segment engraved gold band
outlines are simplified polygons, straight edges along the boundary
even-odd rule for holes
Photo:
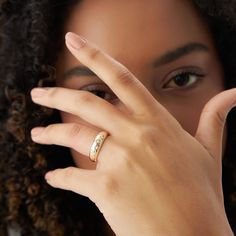
[[[98,155],[104,141],[108,135],[109,134],[105,131],[102,131],[98,133],[93,142],[91,146],[90,153],[89,152],[89,157],[91,161],[96,162],[98,157]]]

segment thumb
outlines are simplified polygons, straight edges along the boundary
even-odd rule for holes
[[[199,124],[196,132],[195,137],[207,150],[212,157],[217,161],[217,164],[220,164],[222,161],[222,150],[223,134],[226,118],[229,112],[236,104],[236,88],[228,90],[226,90],[220,93],[215,96],[205,105],[201,114]]]

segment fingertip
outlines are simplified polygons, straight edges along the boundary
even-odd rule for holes
[[[51,180],[53,176],[53,175],[52,171],[50,171],[46,173],[44,177],[47,182],[51,181]]]
[[[74,34],[72,32],[68,31],[65,35],[65,38],[66,40],[69,36],[70,38],[70,34]]]
[[[65,36],[66,40],[66,45],[71,47],[77,50],[78,50],[85,45],[86,41],[84,38],[72,32],[67,32]]]

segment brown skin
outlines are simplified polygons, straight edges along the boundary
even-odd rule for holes
[[[141,1],[123,1],[115,2],[100,0],[95,4],[85,0],[73,10],[65,26],[65,32],[72,31],[83,36],[123,64],[143,83],[157,101],[164,105],[179,122],[187,132],[194,136],[198,125],[200,115],[204,105],[214,96],[224,89],[223,83],[224,79],[221,65],[217,56],[213,41],[205,23],[191,4],[187,1],[151,1],[147,2]],[[159,149],[154,145],[156,149],[152,156],[133,152],[129,157],[137,157],[145,168],[136,175],[128,169],[120,168],[115,177],[120,185],[128,180],[133,189],[120,189],[117,199],[112,206],[118,207],[110,209],[110,198],[97,198],[102,201],[94,200],[95,204],[99,202],[98,206],[115,232],[123,232],[118,235],[125,235],[122,230],[128,228],[123,226],[124,213],[130,202],[135,205],[128,210],[141,209],[131,231],[139,232],[139,222],[145,222],[152,227],[155,236],[156,230],[156,218],[163,218],[163,228],[168,231],[166,224],[170,219],[174,219],[173,233],[176,227],[178,232],[206,232],[229,231],[224,212],[220,185],[221,179],[216,173],[220,173],[220,168],[212,170],[216,166],[212,166],[206,170],[207,176],[213,174],[211,180],[219,193],[216,198],[212,197],[212,207],[205,206],[200,199],[203,194],[210,197],[207,186],[198,200],[194,193],[189,203],[174,209],[171,204],[176,201],[168,201],[170,195],[167,191],[168,181],[162,191],[153,191],[152,187],[141,192],[146,200],[151,196],[155,197],[153,202],[143,205],[139,198],[128,198],[136,191],[134,183],[138,182],[138,192],[141,186],[146,187],[142,173],[146,174],[152,180],[156,179],[157,166],[149,169],[153,174],[146,170],[154,165],[147,161],[146,156],[155,163]],[[84,89],[88,85],[100,83],[104,87],[105,91],[109,91],[106,85],[96,76],[74,76],[62,81],[63,74],[76,66],[80,65],[78,61],[65,47],[60,53],[57,64],[57,85],[73,89]],[[205,45],[208,50],[196,50],[170,63],[153,68],[153,61],[167,53],[192,42]],[[202,76],[190,75],[190,79],[201,79],[195,86],[184,89],[176,88],[166,89],[167,82],[174,78],[175,74],[184,70],[190,73],[196,72]],[[71,149],[74,160],[79,167],[87,169],[93,169],[97,167],[91,162],[87,156],[78,153]],[[80,123],[92,127],[89,123],[69,114],[61,112],[63,122]],[[198,177],[202,172],[207,165],[198,165],[193,161],[191,166]],[[60,187],[64,178],[51,177],[51,183],[48,178],[48,183],[55,187]],[[180,204],[184,195],[190,194],[191,186],[186,193],[175,191],[174,199]],[[81,135],[84,143],[84,150],[88,151],[91,143],[86,135]],[[200,164],[203,156],[192,149],[189,152]],[[183,224],[184,219],[178,217],[184,206],[189,224]],[[120,101],[112,101],[113,105],[125,112],[128,111]],[[179,169],[175,168],[170,171],[174,181],[179,179]],[[172,142],[178,151],[176,157],[181,157],[183,149],[174,142]],[[187,161],[180,158],[177,163],[186,170]],[[187,139],[178,142],[187,146],[186,148],[190,146]],[[165,136],[163,135],[163,145],[163,150],[168,150],[165,140]],[[85,190],[89,189],[88,184],[94,181],[84,181]],[[160,206],[165,202],[167,207],[162,211],[156,205]],[[204,181],[196,184],[196,190],[206,182],[204,177]],[[208,229],[198,227],[205,225],[200,223],[202,218]],[[203,206],[199,211],[193,208],[199,204]],[[213,213],[210,217],[206,214],[201,214],[205,211]],[[63,104],[63,97],[58,98],[58,103]],[[114,235],[108,225],[108,235]],[[159,126],[158,118],[152,127]],[[166,196],[159,201],[158,195]],[[128,170],[123,175],[119,170]],[[126,147],[122,146],[116,150],[122,150]],[[184,177],[179,183],[184,183],[184,179],[189,179]],[[84,194],[76,189],[76,193]],[[190,204],[192,200],[198,204]],[[174,85],[173,80],[168,85]],[[172,152],[171,157],[175,155],[176,152]],[[110,185],[108,189],[115,190]],[[220,227],[215,230],[215,224]],[[164,157],[162,152],[159,157]],[[128,86],[127,91],[132,90]],[[176,130],[170,124],[171,129]],[[215,140],[213,137],[207,140]],[[170,157],[163,160],[171,160]],[[91,188],[94,196],[94,188]],[[95,191],[97,197],[99,191]],[[167,213],[171,211],[171,217]],[[110,162],[104,161],[105,165]],[[73,184],[78,182],[74,179]],[[158,231],[162,232],[161,226]],[[67,107],[71,106],[67,102]],[[218,148],[218,143],[214,142]],[[96,180],[100,178],[96,175]],[[189,209],[193,215],[189,214]],[[201,134],[205,134],[202,130]]]
[[[185,130],[194,136],[202,109],[208,100],[218,93],[224,90],[223,81],[224,79],[222,70],[212,38],[206,24],[193,6],[189,1],[167,0],[132,0],[128,1],[124,0],[118,1],[96,0],[96,4],[92,1],[85,0],[73,9],[65,26],[65,32],[71,31],[83,36],[114,58],[123,64],[139,79],[157,100],[168,109],[171,114],[177,119]],[[62,80],[62,75],[69,70],[76,66],[81,65],[66,47],[59,54],[57,66],[57,84],[60,86],[75,89],[85,89],[93,84],[100,84],[98,88],[91,88],[108,92],[105,96],[109,98],[112,93],[103,81],[95,76],[73,76],[66,80]],[[170,63],[154,68],[152,65],[154,60],[169,52],[184,45],[193,42],[197,42],[205,45],[210,49],[207,51],[194,51]],[[189,71],[196,71],[204,75],[203,80],[194,87],[186,89],[180,89],[173,81],[168,85],[176,87],[169,89],[162,87],[175,76],[175,72],[179,72],[186,71],[186,68],[194,68]],[[90,161],[88,157],[71,150],[75,163],[80,167],[86,169],[96,169],[96,164]],[[68,122],[72,123],[77,122],[91,127],[90,124],[83,120],[70,114],[61,112],[63,122]],[[126,109],[120,101],[113,101],[114,105],[126,112]]]

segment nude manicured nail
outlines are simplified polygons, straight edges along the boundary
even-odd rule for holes
[[[35,138],[36,137],[38,136],[43,132],[44,128],[33,128],[31,131],[31,136]]]
[[[40,97],[44,95],[48,89],[46,88],[35,88],[31,90],[31,96],[34,98]]]
[[[84,46],[85,42],[85,40],[79,36],[71,32],[68,32],[66,35],[66,42],[75,49],[77,50]]]
[[[45,174],[45,179],[49,182],[51,180],[53,173],[52,175],[52,171],[50,171]]]

